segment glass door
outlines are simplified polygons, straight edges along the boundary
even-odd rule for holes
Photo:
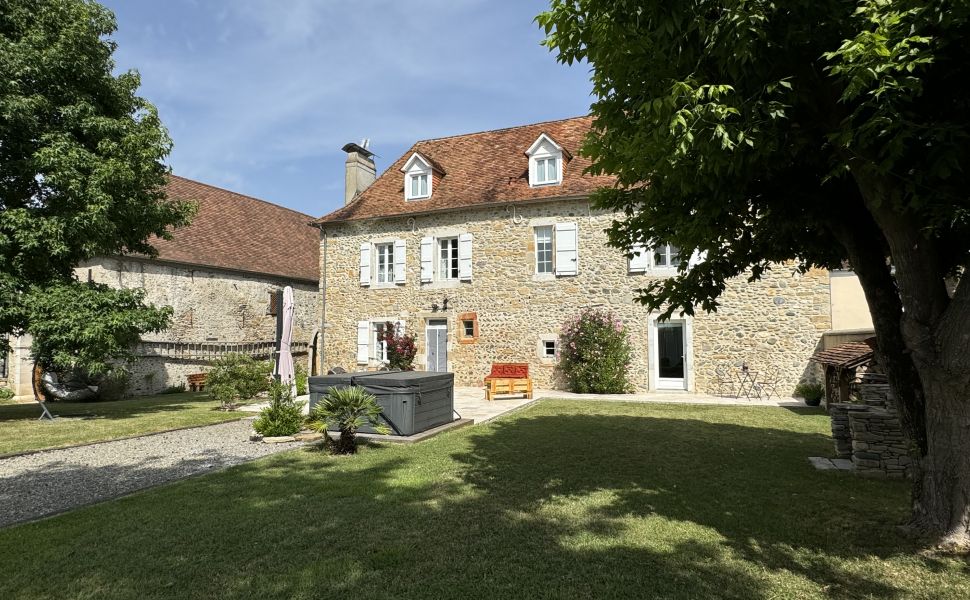
[[[447,372],[447,320],[441,319],[435,319],[427,321],[426,334],[427,371],[436,372]]]
[[[656,380],[658,389],[686,389],[686,372],[685,361],[686,355],[685,332],[685,325],[683,321],[672,320],[670,321],[656,323]]]

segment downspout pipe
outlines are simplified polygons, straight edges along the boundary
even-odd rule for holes
[[[322,253],[321,276],[320,286],[322,311],[321,318],[319,340],[318,359],[320,363],[320,375],[325,374],[328,370],[326,366],[326,331],[327,315],[326,311],[327,305],[327,283],[328,261],[328,235],[322,223],[310,223],[310,225],[320,230],[323,249]]]

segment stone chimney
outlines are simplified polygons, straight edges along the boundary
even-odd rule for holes
[[[345,183],[345,205],[350,203],[376,180],[376,167],[373,157],[373,153],[368,150],[369,140],[364,138],[361,145],[354,143],[349,143],[343,146],[342,150],[347,153]]]

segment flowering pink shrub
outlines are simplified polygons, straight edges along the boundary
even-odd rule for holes
[[[562,329],[558,345],[559,363],[558,367],[568,384],[570,391],[581,393],[624,393],[632,390],[627,378],[627,371],[631,361],[631,350],[627,332],[622,323],[612,312],[585,308],[580,314],[567,320]]]
[[[414,370],[413,363],[417,352],[416,343],[416,338],[414,334],[398,334],[396,324],[386,321],[382,337],[382,341],[386,342],[389,367],[399,369],[403,371],[409,371]]]

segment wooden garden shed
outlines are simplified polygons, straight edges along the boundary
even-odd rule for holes
[[[856,369],[871,362],[874,355],[875,338],[870,338],[862,342],[848,342],[832,348],[816,352],[810,360],[823,366],[825,370],[825,391],[826,405],[835,402],[849,402],[850,386],[856,375]]]

